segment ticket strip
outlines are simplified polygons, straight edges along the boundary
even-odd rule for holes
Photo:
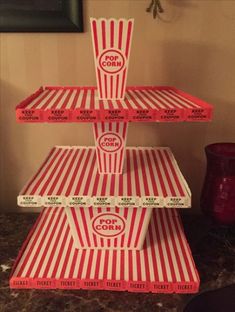
[[[95,147],[58,146],[54,147],[36,173],[23,187],[18,197],[18,205],[25,207],[45,207],[25,242],[17,258],[11,274],[10,288],[23,288],[106,289],[124,291],[176,293],[193,293],[199,290],[199,278],[176,208],[189,208],[191,204],[191,193],[170,149],[166,147],[154,148],[126,147],[128,122],[210,121],[212,114],[212,106],[207,103],[173,87],[126,87],[126,83],[134,20],[91,19],[91,28],[97,83],[97,87],[42,87],[16,107],[16,117],[18,122],[92,122],[95,142]]]

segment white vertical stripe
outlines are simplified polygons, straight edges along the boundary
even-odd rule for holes
[[[146,267],[148,263],[146,261],[145,263],[144,251],[142,250],[138,251],[140,252],[140,259],[141,275],[141,281],[145,281],[147,280],[146,275]]]
[[[77,99],[77,101],[75,105],[75,109],[77,109],[81,107],[81,104],[84,96],[85,90],[83,89],[81,89],[79,95]]]
[[[108,265],[107,263],[108,267],[107,274],[107,278],[108,280],[112,279],[113,262],[113,250],[109,250],[109,254]]]
[[[104,267],[105,254],[106,250],[102,250],[100,260],[99,272],[98,277],[99,279],[103,279]]]
[[[98,258],[98,251],[99,250],[95,249],[93,255],[93,259],[91,264],[90,273],[90,277],[88,278],[93,279],[94,279],[95,273],[96,265]]]
[[[133,281],[137,281],[138,280],[137,271],[137,252],[136,250],[132,250],[132,265],[133,263],[132,267],[133,277]]]

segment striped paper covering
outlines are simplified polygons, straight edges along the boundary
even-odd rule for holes
[[[198,291],[199,285],[199,279],[191,253],[185,237],[179,217],[176,211],[172,209],[158,209],[154,210],[144,245],[144,249],[139,251],[123,250],[80,250],[75,247],[68,222],[63,208],[46,208],[40,215],[35,225],[24,244],[14,265],[10,280],[10,288],[36,288],[105,289],[127,291],[167,293],[173,292],[180,293],[193,293]]]
[[[91,207],[87,208],[79,207],[75,208],[69,207],[65,209],[71,229],[71,233],[73,237],[75,246],[80,249],[94,248],[105,249],[142,249],[143,243],[149,223],[152,212],[152,208],[140,208],[142,207],[134,208],[129,207],[123,208],[105,208],[97,207],[99,208]]]
[[[127,89],[124,100],[99,100],[97,94],[96,87],[41,87],[40,89],[20,103],[16,108],[16,117],[18,122],[87,122],[110,121],[138,121],[149,122],[153,121],[162,122],[175,121],[173,122],[186,121],[206,121],[211,120],[212,114],[212,106],[203,101],[173,87],[127,87]]]
[[[110,173],[115,174],[119,174],[123,172],[123,167],[127,134],[128,122],[103,122],[99,123],[94,123],[93,126],[96,149],[96,152],[98,164],[98,169],[99,173],[110,174]]]
[[[18,198],[18,205],[23,207],[78,206],[87,207],[91,206],[98,207],[153,207],[186,208],[191,206],[191,194],[186,182],[182,175],[174,157],[169,147],[151,148],[141,148],[135,147],[126,149],[123,174],[99,174],[97,169],[96,154],[94,147],[57,146],[52,149],[42,165],[37,172],[22,189]]]
[[[129,59],[132,37],[134,21],[133,19],[126,20],[124,19],[97,19],[91,18],[90,20],[95,63],[97,82],[99,97],[101,99],[123,99],[125,94],[127,76]]]

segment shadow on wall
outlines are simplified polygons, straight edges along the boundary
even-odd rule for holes
[[[20,89],[6,82],[1,80],[1,99],[0,103],[1,107],[0,121],[1,127],[0,152],[1,176],[0,183],[1,195],[0,202],[1,200],[0,210],[8,211],[15,210],[17,204],[16,201],[16,196],[19,191],[18,187],[19,183],[19,178],[23,169],[20,165],[23,162],[18,160],[27,158],[26,152],[21,147],[24,142],[24,136],[25,130],[21,128],[20,137],[17,133],[17,130],[15,118],[15,106],[16,104],[15,99],[21,100],[24,96],[24,92]],[[21,154],[19,155],[18,151],[21,151]],[[16,136],[19,139],[15,140]]]
[[[187,44],[181,41],[176,41],[163,44],[162,59],[162,65],[161,70],[163,74],[162,81],[163,85],[170,85],[203,99],[214,106],[214,115],[211,123],[196,123],[162,124],[156,125],[156,141],[158,145],[169,145],[172,149],[179,164],[190,186],[193,196],[193,206],[198,208],[201,189],[204,177],[206,167],[204,152],[204,148],[207,144],[218,141],[230,141],[235,139],[232,136],[231,130],[233,126],[232,113],[232,102],[225,100],[227,97],[224,88],[228,88],[222,80],[230,78],[225,75],[230,70],[221,62],[217,65],[217,60],[232,60],[231,55],[231,51],[221,49],[216,46],[211,46],[195,44]],[[160,75],[156,73],[151,79],[153,81],[157,81]],[[154,67],[154,61],[148,63],[148,66]],[[223,87],[223,92],[218,91],[221,84]],[[154,75],[154,71],[149,68],[147,69]],[[228,67],[229,62],[225,63]],[[157,53],[158,47],[155,47]]]

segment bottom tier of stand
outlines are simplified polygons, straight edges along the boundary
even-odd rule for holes
[[[44,208],[27,238],[17,258],[11,274],[10,283],[10,288],[75,289],[101,289],[123,291],[169,293],[194,293],[198,291],[200,281],[191,253],[189,246],[186,240],[178,212],[174,209],[154,209],[142,250],[94,250],[76,249],[64,208]]]

